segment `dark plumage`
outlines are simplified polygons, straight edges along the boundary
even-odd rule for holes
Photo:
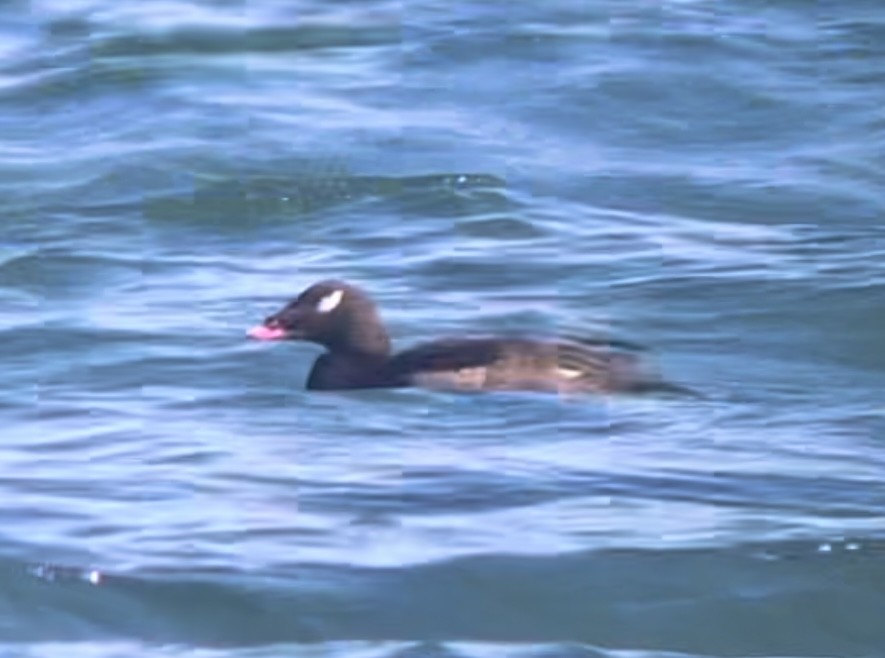
[[[524,390],[570,392],[635,392],[673,388],[651,375],[636,354],[636,346],[615,341],[577,339],[539,340],[524,338],[473,338],[443,339],[425,343],[392,355],[390,341],[373,301],[360,289],[343,281],[329,280],[312,285],[282,309],[248,332],[251,337],[264,340],[296,339],[318,343],[328,349],[315,362],[307,381],[307,389],[323,390],[417,386],[469,390]]]

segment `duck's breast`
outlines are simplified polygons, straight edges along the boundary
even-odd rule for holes
[[[387,360],[382,357],[377,358],[325,353],[317,358],[307,379],[306,388],[310,390],[334,390],[376,388],[387,388],[405,385],[405,383],[390,377],[387,370]]]

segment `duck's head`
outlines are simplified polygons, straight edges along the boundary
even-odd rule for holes
[[[327,280],[313,284],[280,310],[266,318],[262,324],[252,328],[247,332],[250,337],[261,340],[282,340],[289,339],[309,341],[325,346],[330,352],[362,353],[376,355],[389,353],[390,342],[374,303],[369,296],[356,286],[339,280]]]

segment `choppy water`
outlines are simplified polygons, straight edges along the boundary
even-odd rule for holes
[[[352,658],[623,658],[737,656],[885,656],[885,195],[885,8],[871,2],[470,3],[300,2],[56,2],[0,8],[0,360],[3,370],[0,557],[0,654],[18,657],[184,656],[222,658],[295,655]],[[607,332],[651,345],[668,376],[704,392],[706,399],[563,400],[541,395],[451,395],[414,390],[308,394],[302,384],[317,349],[304,344],[249,344],[243,330],[308,284],[328,276],[356,280],[377,295],[398,345],[456,332]]]

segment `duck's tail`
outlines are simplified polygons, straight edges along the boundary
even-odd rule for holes
[[[702,400],[709,399],[706,395],[688,387],[661,380],[648,380],[634,383],[630,387],[628,392],[639,394],[661,394],[669,396]]]

